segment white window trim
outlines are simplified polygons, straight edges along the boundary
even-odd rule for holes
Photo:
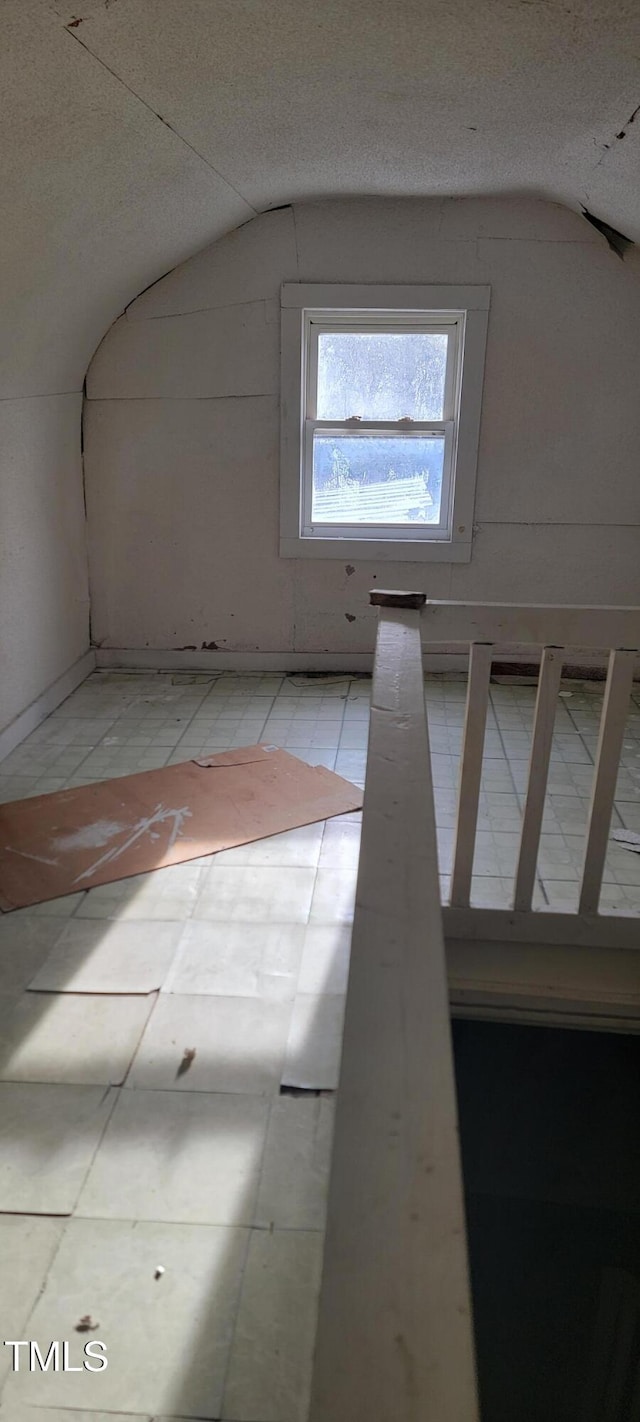
[[[281,289],[281,556],[300,558],[365,558],[392,561],[468,562],[471,556],[481,406],[490,291],[489,286],[366,286],[287,283]],[[417,534],[402,527],[377,539],[365,530],[333,528],[322,537],[311,531],[308,509],[310,466],[308,451],[310,422],[304,427],[308,373],[305,368],[309,317],[321,318],[325,312],[345,324],[376,313],[397,327],[402,325],[402,312],[436,314],[449,324],[457,319],[456,361],[463,363],[455,450],[452,443],[451,394],[452,362],[448,362],[447,421],[430,423],[448,426],[445,468],[455,466],[455,478],[445,497],[453,500],[447,529],[432,527]],[[429,427],[416,423],[410,432],[417,436]]]

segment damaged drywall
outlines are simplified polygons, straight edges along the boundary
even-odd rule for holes
[[[609,247],[620,259],[624,259],[626,251],[634,245],[633,241],[619,232],[604,221],[596,217],[585,208],[582,209],[584,218],[599,232],[603,235]]]

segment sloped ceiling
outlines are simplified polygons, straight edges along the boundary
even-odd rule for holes
[[[588,209],[631,238],[640,240],[640,8],[631,0],[374,0],[69,0],[4,0],[0,12],[2,110],[2,333],[0,352],[0,396],[29,395],[79,389],[95,345],[130,298],[183,258],[263,209],[296,199],[345,194],[434,195],[525,193]]]

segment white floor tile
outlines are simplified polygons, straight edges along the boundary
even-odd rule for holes
[[[640,886],[632,884],[626,885],[603,883],[601,892],[600,909],[603,913],[611,912],[636,916],[640,915]]]
[[[141,875],[99,886],[89,891],[77,915],[84,918],[107,918],[116,917],[121,920],[141,920],[182,921],[193,911],[202,882],[201,867],[188,862],[169,866]]]
[[[323,836],[324,822],[319,822],[220,852],[217,857],[218,866],[306,867],[315,868],[318,863]]]
[[[175,1090],[264,1094],[273,1091],[279,1082],[286,1044],[291,1010],[290,1004],[221,996],[166,994],[159,998],[143,1038],[127,1082],[129,1087]],[[195,1048],[197,1053],[187,1072],[179,1070],[185,1051]]]
[[[368,740],[369,725],[368,720],[359,720],[351,719],[343,724],[339,742],[341,751],[351,750],[366,751]]]
[[[640,854],[612,843],[609,847],[605,868],[604,877],[605,881],[612,880],[619,885],[636,886],[640,885]]]
[[[285,721],[300,720],[314,721],[325,720],[342,722],[343,713],[342,708],[345,704],[341,699],[316,697],[303,695],[298,697],[281,695],[274,700],[270,715],[275,720]]]
[[[346,994],[350,958],[351,930],[350,925],[332,924],[316,924],[306,927],[298,983],[298,993],[303,994]]]
[[[366,752],[364,748],[360,750],[338,750],[335,765],[336,773],[350,781],[360,785],[364,783],[366,764]]]
[[[316,1230],[324,1228],[333,1130],[334,1100],[327,1096],[295,1098],[286,1094],[275,1098],[271,1108],[255,1221],[261,1227]]]
[[[335,1090],[338,1085],[345,1001],[342,996],[325,994],[321,995],[298,995],[294,1003],[281,1084],[308,1089]]]
[[[98,1336],[107,1346],[108,1368],[98,1373],[21,1373],[10,1377],[6,1396],[44,1406],[94,1409],[98,1400],[105,1413],[164,1414],[191,1417],[219,1417],[223,1382],[247,1241],[245,1230],[221,1227],[77,1219],[68,1224],[45,1289],[29,1322],[30,1337],[37,1340],[72,1339],[73,1354],[82,1357],[83,1338],[74,1332],[75,1321],[89,1313],[99,1325]],[[166,1270],[160,1279],[153,1277],[159,1263]]]
[[[296,747],[295,752],[296,757],[301,760],[310,765],[322,765],[329,769],[334,770],[336,767],[336,761],[338,753],[336,749],[321,748],[316,747],[307,749]]]
[[[269,1106],[266,1098],[193,1092],[122,1092],[82,1191],[76,1211],[77,1216],[236,1225],[252,1223],[260,1174]]]
[[[294,867],[229,866],[216,862],[206,876],[193,915],[195,919],[206,919],[217,922],[304,923],[308,918],[316,872],[314,868]]]
[[[357,873],[355,869],[318,869],[308,921],[313,924],[328,923],[351,923],[353,919]]]
[[[169,969],[181,934],[180,923],[121,923],[117,921],[73,919],[66,927],[45,963],[30,984],[33,990],[102,993],[145,994],[161,988]]]
[[[471,906],[477,907],[510,908],[513,902],[514,887],[513,879],[496,875],[474,875],[471,890]]]
[[[279,1080],[331,1092],[337,1083],[361,815],[352,814],[318,825],[0,917],[0,1023],[15,1009],[4,1035],[11,1073],[31,1080],[0,1085],[0,1133],[4,1129],[0,1190],[21,1209],[67,1209],[82,1189],[80,1212],[61,1275],[45,1294],[44,1337],[76,1337],[73,1320],[89,1310],[108,1327],[111,1369],[102,1377],[60,1379],[67,1392],[50,1395],[51,1375],[30,1383],[52,1422],[107,1422],[116,1409],[137,1422],[182,1422],[195,1415],[220,1418],[222,1382],[246,1234],[227,1226],[257,1222],[223,1415],[234,1422],[303,1422],[310,1365],[314,1298],[304,1245],[323,1224],[333,1105],[331,1096],[276,1095]],[[0,767],[0,799],[53,791],[64,783],[84,783],[267,738],[311,764],[323,764],[362,784],[371,692],[368,678],[96,673]],[[491,685],[472,901],[483,906],[510,906],[535,703],[535,688]],[[572,877],[581,859],[603,687],[571,683],[558,708],[541,849],[544,890],[537,884],[534,902],[546,911],[576,909],[578,885]],[[426,678],[443,894],[448,882],[466,690],[464,676]],[[640,915],[640,858],[611,845],[600,906],[604,912]],[[58,1076],[61,1082],[119,1080],[138,1018],[150,1005],[143,994],[162,985],[163,993],[148,1023],[121,1100],[100,1145],[100,1133],[115,1094],[88,1086],[35,1085],[30,1076]],[[640,831],[639,714],[627,728],[614,822]],[[0,1215],[17,1239],[34,1299],[49,1261],[19,1230],[51,1228],[49,1221]],[[35,1422],[46,1413],[18,1400],[11,1378],[12,1398],[0,1408],[0,1422]],[[25,985],[64,990],[43,1010],[41,993],[15,1004]],[[0,1237],[0,1250],[13,1298],[13,1256]],[[136,1249],[149,1244],[143,1279],[136,1271]],[[261,1174],[259,1170],[269,1095],[272,1099]],[[12,1310],[4,1337],[23,1328]],[[222,1313],[210,1319],[207,1299],[212,1292]],[[116,1377],[111,1339],[125,1362]],[[187,1071],[180,1069],[186,1048],[197,1049]],[[130,1212],[146,1220],[135,1228],[121,1218]]]
[[[538,871],[543,879],[547,877],[557,880],[577,881],[579,877],[579,860],[576,853],[575,841],[581,842],[581,838],[576,836],[571,837],[574,841],[573,846],[563,835],[541,834],[538,861]]]
[[[244,923],[224,924],[203,920],[190,922],[185,926],[175,958],[163,988],[163,992],[189,994],[217,994],[280,1001],[290,1000],[295,993],[305,931],[303,924],[264,924]]]
[[[321,869],[357,869],[359,860],[361,824],[345,821],[341,818],[328,821],[324,831],[318,864]]]
[[[115,1100],[116,1091],[97,1087],[81,1086],[0,1083],[0,1211],[53,1215],[70,1213],[73,1209]],[[63,1334],[51,1334],[52,1338],[68,1336]]]
[[[322,1243],[321,1234],[301,1231],[260,1231],[252,1233],[224,1396],[222,1418],[242,1422],[307,1422],[312,1358],[321,1268]]]
[[[74,894],[63,896],[31,906],[27,909],[18,911],[33,916],[55,917],[64,919],[69,918],[77,911],[86,896],[85,891]]]
[[[288,750],[295,756],[298,750],[318,748],[337,750],[340,739],[341,721],[295,719],[291,721],[270,717],[264,729],[263,740]]]
[[[546,902],[544,907],[560,912],[573,912],[577,911],[579,895],[579,885],[577,881],[560,879],[556,881],[542,875],[542,885]]]
[[[37,1297],[58,1244],[63,1225],[60,1220],[14,1215],[0,1216],[0,1257],[2,1261],[2,1287],[0,1291],[0,1385],[11,1370],[13,1351],[1,1345],[4,1340],[24,1339],[26,1322]]]
[[[307,696],[324,703],[329,699],[343,700],[347,697],[351,683],[351,678],[344,676],[310,676],[300,673],[285,677],[280,690],[280,697],[287,697],[292,696],[301,698]]]
[[[350,693],[345,705],[344,723],[350,722],[356,720],[363,720],[368,723],[370,715],[371,699],[370,692],[365,689],[363,690]]]
[[[48,957],[64,929],[64,921],[54,916],[48,917],[33,915],[24,910],[0,917],[0,993],[18,993],[26,987]]]
[[[27,992],[12,1007],[10,1013],[0,1016],[0,1079],[8,1081],[43,1082],[88,1085],[118,1085],[123,1081],[144,1029],[153,1001],[150,997]]]

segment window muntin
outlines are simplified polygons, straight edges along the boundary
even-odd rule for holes
[[[303,411],[300,533],[303,538],[328,538],[423,541],[446,540],[451,537],[453,478],[465,313],[307,311],[303,311]]]

